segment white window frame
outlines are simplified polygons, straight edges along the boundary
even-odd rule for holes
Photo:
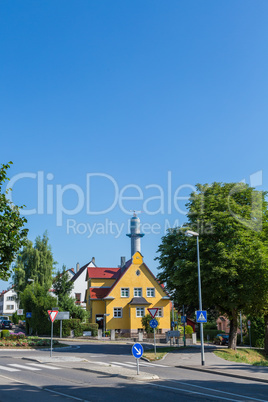
[[[142,288],[138,287],[140,288],[134,288],[134,297],[142,297]],[[140,293],[141,294],[136,294],[136,293]]]
[[[142,318],[143,316],[144,318],[145,312],[145,308],[143,307],[136,307],[136,317]]]
[[[129,296],[129,288],[121,288],[121,297],[128,298]],[[127,295],[123,294],[126,292],[124,291],[127,291]]]
[[[163,308],[161,307],[159,307],[157,313],[156,312],[156,317],[163,317]]]
[[[147,288],[146,293],[147,297],[155,297],[155,288]]]
[[[122,318],[123,316],[123,312],[121,307],[114,307],[113,310],[113,318]],[[117,315],[115,315],[115,311],[116,313]],[[118,315],[119,312],[120,315]]]

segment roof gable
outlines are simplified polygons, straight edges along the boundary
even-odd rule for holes
[[[124,278],[128,275],[129,271],[133,269],[137,269],[137,265],[139,265],[139,269],[143,271],[143,273],[151,282],[158,291],[161,294],[165,297],[169,296],[163,287],[156,278],[147,266],[143,261],[143,257],[141,253],[137,251],[132,257],[133,258],[126,262],[125,266],[121,269],[119,267],[120,271],[120,274],[117,279],[113,285],[110,289],[106,297],[111,295],[111,294],[114,289],[122,280]],[[133,266],[136,265],[136,267]]]
[[[70,279],[73,283],[88,267],[96,267],[95,263],[92,261],[90,261],[90,262],[81,267],[78,272],[76,272],[72,278]]]

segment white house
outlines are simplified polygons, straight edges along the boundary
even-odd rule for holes
[[[91,261],[80,268],[79,267],[79,263],[76,264],[76,272],[71,279],[74,285],[73,289],[70,295],[72,297],[76,299],[76,304],[78,304],[85,309],[86,309],[86,305],[85,298],[86,300],[87,283],[86,279],[87,269],[89,267],[96,267],[95,262],[95,258],[93,257]]]
[[[12,286],[11,288],[7,290],[2,292],[0,295],[0,315],[3,315],[11,317],[13,313],[17,312],[18,307],[17,300],[17,294]]]

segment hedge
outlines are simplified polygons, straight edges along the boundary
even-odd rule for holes
[[[97,336],[98,334],[98,329],[99,325],[96,323],[84,323],[86,324],[81,324],[83,332],[84,331],[90,331],[92,332],[92,336]]]

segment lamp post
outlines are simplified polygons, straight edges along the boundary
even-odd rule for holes
[[[201,286],[201,282],[200,265],[199,246],[199,233],[188,230],[184,233],[189,237],[193,237],[193,236],[197,238],[197,252],[198,272],[198,285],[199,303],[199,310],[202,311],[202,305]],[[203,324],[201,321],[200,326],[201,348],[201,364],[204,365],[205,365],[204,346],[203,328]]]

